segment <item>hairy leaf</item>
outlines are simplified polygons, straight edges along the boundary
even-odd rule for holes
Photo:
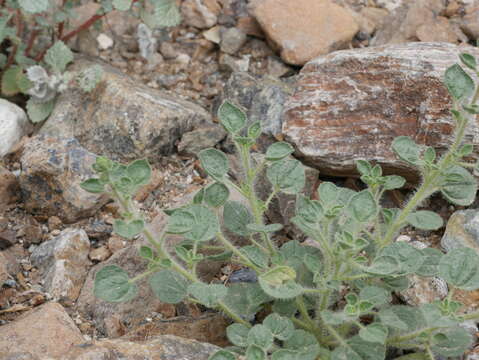
[[[273,186],[286,194],[297,194],[304,188],[305,182],[305,171],[303,166],[300,161],[293,159],[285,159],[274,162],[267,170],[267,177]]]
[[[132,0],[113,0],[112,3],[113,7],[117,10],[121,11],[125,11],[129,10],[132,4]]]
[[[236,323],[227,327],[226,332],[227,337],[229,341],[233,344],[237,346],[244,347],[248,346],[247,339],[248,334],[250,330],[251,329],[246,326],[242,324]]]
[[[252,233],[247,227],[247,225],[254,222],[254,218],[246,206],[239,202],[235,201],[227,201],[224,206],[223,213],[224,224],[227,229],[236,234],[242,236],[248,236]]]
[[[204,200],[208,206],[216,208],[224,205],[228,198],[230,194],[228,187],[222,183],[216,182],[207,187],[204,191]]]
[[[262,347],[255,345],[249,345],[246,351],[246,360],[266,360],[267,356],[265,351]]]
[[[268,350],[273,344],[274,339],[273,335],[269,329],[269,328],[264,325],[258,324],[253,327],[249,332],[247,337],[247,341],[248,345],[256,345],[263,349]]]
[[[216,215],[209,209],[206,206],[194,204],[187,207],[176,210],[169,219],[167,231],[174,234],[181,234],[188,240],[201,242],[210,240],[214,238],[219,230],[219,224]]]
[[[233,134],[237,134],[241,130],[243,129],[246,124],[246,115],[241,109],[230,102],[226,101],[218,108],[218,117],[221,123],[229,133]]]
[[[207,307],[213,307],[217,305],[222,299],[226,297],[228,290],[224,285],[220,284],[212,284],[196,283],[192,283],[188,288],[188,292],[204,305]]]
[[[135,185],[145,185],[149,183],[151,176],[151,168],[146,158],[141,160],[137,160],[129,164],[127,168],[128,177],[132,180]]]
[[[410,214],[407,218],[408,223],[418,229],[425,230],[437,230],[443,226],[443,221],[441,217],[437,214],[431,211],[421,210]]]
[[[132,239],[135,236],[142,232],[145,226],[143,220],[138,219],[127,222],[120,219],[116,219],[113,225],[113,229],[115,233],[119,235],[128,239]]]
[[[475,198],[477,190],[477,181],[467,170],[459,166],[455,165],[446,171],[440,189],[442,194],[447,200],[456,205],[467,206],[473,202]]]
[[[134,283],[130,283],[128,275],[124,270],[117,266],[113,265],[109,265],[104,267],[96,273],[94,284],[94,295],[102,300],[110,302],[124,302],[132,300],[136,296],[138,291],[136,286]]]
[[[296,274],[293,268],[285,266],[279,266],[268,271],[259,276],[259,283],[264,292],[274,298],[281,299],[290,299],[302,294],[303,288],[295,282]]]
[[[292,336],[295,329],[294,325],[290,319],[281,316],[274,313],[267,316],[263,322],[264,325],[269,328],[274,337],[278,339],[283,341],[288,339]]]
[[[155,294],[161,301],[166,303],[175,304],[181,302],[187,296],[187,292],[188,282],[183,276],[176,272],[165,269],[167,270],[162,270],[156,273],[150,277],[149,282],[152,289]]]
[[[59,40],[54,43],[54,45],[48,49],[45,55],[44,60],[51,68],[53,72],[57,73],[61,73],[65,71],[67,65],[74,60],[73,54],[69,48],[60,40]]]
[[[80,182],[80,187],[86,191],[90,192],[91,193],[102,193],[104,190],[104,186],[105,184],[98,179],[89,179],[85,181],[81,183]]]
[[[33,14],[35,14],[47,11],[49,7],[49,0],[18,0],[18,3],[23,11]]]
[[[446,70],[444,82],[449,92],[454,99],[459,100],[464,99],[471,96],[475,88],[474,83],[470,76],[462,69],[460,65],[454,64]]]
[[[289,143],[285,142],[276,142],[269,146],[265,155],[266,159],[270,161],[277,161],[287,157],[288,156],[294,152],[294,149]]]
[[[404,136],[400,136],[395,138],[392,144],[392,148],[398,157],[407,162],[412,164],[416,164],[419,161],[421,149],[410,137]]]
[[[204,170],[212,177],[217,181],[221,181],[228,171],[229,167],[228,159],[224,153],[218,150],[211,148],[200,151],[198,155],[199,159]]]
[[[378,206],[371,192],[367,190],[364,190],[351,197],[349,205],[349,210],[354,218],[361,223],[366,223],[374,219],[378,212]]]
[[[450,251],[442,257],[439,263],[439,276],[451,285],[464,290],[475,290],[479,288],[479,256],[473,249],[464,247],[462,248],[457,248]]]

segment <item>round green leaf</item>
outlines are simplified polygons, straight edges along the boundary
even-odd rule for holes
[[[143,220],[138,219],[130,222],[126,222],[123,220],[118,219],[114,221],[113,228],[114,232],[119,235],[128,239],[132,239],[135,236],[142,232],[144,228],[144,224]]]
[[[128,177],[132,180],[135,185],[145,185],[149,183],[151,176],[151,168],[146,158],[141,160],[137,160],[133,162],[127,166],[127,171]]]
[[[277,142],[268,147],[266,154],[265,153],[266,160],[273,161],[277,161],[283,159],[288,156],[294,152],[294,149],[289,143],[285,142]]]
[[[264,325],[269,328],[274,337],[278,339],[283,341],[288,339],[292,336],[295,329],[294,325],[290,319],[281,316],[274,313],[267,316],[263,322]]]
[[[477,188],[477,181],[467,170],[459,166],[452,166],[446,173],[443,178],[443,181],[440,188],[442,195],[450,202],[457,205],[466,206],[470,205],[475,199]]]
[[[468,67],[473,70],[476,70],[476,66],[477,66],[476,60],[474,56],[470,54],[466,53],[461,53],[459,56],[462,63]]]
[[[47,11],[49,7],[49,0],[18,0],[18,3],[23,11],[33,14],[35,14]]]
[[[424,260],[423,257],[422,252],[418,249],[404,242],[397,242],[387,246],[382,250],[380,255],[384,257],[390,257],[395,259],[399,265],[398,272],[394,275],[404,275],[416,272],[422,265]]]
[[[250,246],[245,246],[240,249],[241,252],[254,264],[260,267],[265,268],[268,266],[268,261],[269,259],[267,254],[257,247],[253,245],[248,245]]]
[[[437,214],[431,211],[421,210],[410,214],[407,218],[407,222],[418,229],[425,230],[437,230],[443,226],[443,219]]]
[[[272,345],[274,340],[273,335],[269,329],[266,326],[259,324],[250,329],[247,338],[247,342],[249,346],[254,345],[258,346],[263,349],[268,350]]]
[[[464,247],[462,248],[457,248],[450,251],[440,259],[438,270],[440,277],[450,284],[458,288],[471,291],[479,288],[479,256],[473,249]]]
[[[454,99],[459,100],[464,99],[472,95],[475,89],[474,82],[468,74],[464,71],[460,65],[454,64],[446,70],[444,82],[449,92]]]
[[[446,357],[450,357],[461,356],[468,350],[473,343],[473,339],[471,334],[465,329],[461,327],[457,327],[446,330],[444,330],[440,333],[435,334],[432,339],[432,349],[434,352]]]
[[[229,167],[228,159],[224,153],[215,149],[211,148],[200,151],[198,155],[201,164],[204,170],[212,177],[217,180],[221,180],[228,171]]]
[[[229,133],[234,134],[238,133],[246,124],[246,114],[240,109],[229,101],[225,101],[218,109],[218,117],[221,123]]]
[[[176,272],[169,270],[162,270],[150,277],[149,282],[152,289],[155,294],[161,301],[166,303],[175,304],[181,302],[187,295],[187,291],[188,283],[186,279],[181,275]]]
[[[224,350],[219,350],[208,359],[209,360],[236,360],[236,356],[232,353],[228,351]]]
[[[284,348],[291,350],[297,351],[305,355],[304,356],[303,359],[310,358],[315,359],[319,352],[320,348],[316,339],[313,335],[303,330],[294,330],[293,334],[284,342]]]
[[[65,45],[63,41],[59,40],[54,43],[54,45],[48,49],[45,55],[44,60],[51,68],[53,72],[57,73],[61,73],[65,71],[67,65],[74,60],[73,54],[69,47]]]
[[[130,283],[128,275],[124,270],[117,266],[113,265],[109,265],[104,267],[96,273],[94,284],[94,295],[102,300],[110,302],[125,302],[131,300],[136,296],[138,291],[136,286],[134,283]]]
[[[187,207],[178,209],[172,214],[169,220],[167,231],[168,233],[181,234],[188,240],[201,242],[210,240],[214,238],[219,230],[219,225],[217,217],[210,209],[203,205],[194,204]]]
[[[223,213],[223,219],[225,227],[229,230],[238,235],[243,236],[248,236],[252,233],[247,227],[247,225],[254,222],[254,218],[246,206],[239,202],[235,201],[227,201],[224,206]]]
[[[406,181],[403,177],[395,175],[392,175],[388,176],[384,176],[385,182],[383,185],[384,189],[388,190],[392,190],[402,188],[404,185]]]
[[[400,136],[395,138],[392,144],[392,148],[398,157],[407,162],[412,164],[416,164],[419,159],[421,150],[419,146],[409,137],[405,136]]]
[[[274,162],[267,170],[267,177],[273,186],[287,194],[297,194],[305,187],[305,173],[304,166],[298,160],[292,159],[284,159]]]
[[[267,358],[266,352],[260,347],[256,345],[251,345],[247,348],[246,353],[246,360],[266,360]]]
[[[274,298],[281,299],[291,299],[303,293],[303,288],[295,282],[296,274],[295,270],[293,268],[286,266],[279,266],[268,271],[259,276],[258,280],[261,287],[265,293]]]
[[[98,179],[88,179],[80,184],[80,187],[86,191],[87,191],[91,193],[102,193],[104,190],[104,183],[103,183]]]
[[[121,11],[125,11],[129,10],[132,4],[132,0],[113,0],[112,3],[113,7],[117,10]]]
[[[236,323],[227,327],[226,332],[227,337],[229,341],[233,344],[237,346],[244,347],[248,347],[247,338],[250,328],[242,324]]]
[[[440,251],[433,248],[425,248],[421,250],[423,257],[423,263],[419,269],[416,272],[417,275],[425,277],[429,277],[438,276],[438,268],[441,258],[445,255]]]
[[[146,259],[150,260],[154,258],[154,254],[152,249],[150,247],[146,246],[141,246],[139,252],[141,257]]]
[[[359,335],[363,340],[368,342],[384,344],[386,340],[388,335],[388,331],[387,327],[379,323],[374,323],[366,327],[361,329],[359,333]]]
[[[351,197],[348,209],[356,220],[361,223],[366,223],[372,220],[377,214],[378,210],[378,206],[371,192],[367,190],[364,190],[356,194]]]
[[[252,139],[257,139],[261,134],[262,129],[261,127],[261,123],[262,122],[258,121],[249,126],[248,131],[248,137]]]
[[[204,191],[204,200],[206,204],[212,207],[216,208],[224,205],[228,198],[230,193],[228,187],[221,183],[216,182],[207,187]]]
[[[265,233],[269,233],[276,232],[282,229],[284,227],[280,224],[275,224],[263,225],[254,223],[252,224],[248,224],[247,227],[250,230],[254,232]]]
[[[196,283],[192,283],[188,288],[188,292],[193,296],[201,303],[207,307],[213,307],[217,305],[227,294],[228,290],[224,285],[220,284],[212,284]]]

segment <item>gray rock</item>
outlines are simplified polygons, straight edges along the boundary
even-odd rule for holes
[[[31,139],[26,145],[21,159],[22,171],[19,178],[19,182],[26,210],[32,213],[59,217],[66,223],[72,223],[83,217],[91,216],[109,200],[105,195],[88,193],[79,186],[81,182],[95,175],[91,167],[97,157],[81,146],[77,140],[70,138],[57,138],[38,136]]]
[[[464,210],[456,211],[450,218],[447,224],[445,232],[441,240],[441,245],[446,252],[459,247],[468,247],[474,249],[479,255],[479,210]]]
[[[290,85],[275,78],[270,77],[256,78],[246,73],[238,72],[232,74],[225,87],[221,99],[228,100],[240,106],[246,111],[248,118],[250,124],[260,120],[264,134],[271,137],[281,134],[282,130],[284,103],[289,96],[292,90]]]
[[[246,55],[245,54],[242,58],[238,58],[227,54],[221,54],[219,58],[219,66],[220,70],[227,72],[247,72],[249,68],[250,62],[250,56]]]
[[[102,81],[92,93],[86,94],[74,86],[60,96],[50,117],[41,129],[41,133],[59,137],[74,137],[89,151],[110,157],[115,160],[130,161],[144,156],[154,160],[163,155],[170,155],[176,151],[176,142],[186,133],[211,122],[211,117],[204,109],[193,103],[175,98],[163,92],[141,85],[136,81],[107,65],[103,65],[103,74]],[[79,59],[71,70],[79,70],[95,64],[85,59]]]
[[[0,214],[3,213],[4,208],[9,204],[13,202],[16,197],[18,184],[18,180],[14,174],[2,166],[0,164]],[[1,244],[1,238],[0,241]]]
[[[24,136],[28,134],[33,128],[27,117],[26,113],[18,106],[4,99],[0,99],[0,158],[9,153],[20,140]]]
[[[53,239],[43,243],[34,249],[30,259],[32,264],[40,270],[44,284],[44,290],[57,299],[66,299],[74,301],[78,298],[82,286],[87,275],[88,268],[90,265],[88,258],[90,247],[89,239],[84,230],[68,228],[62,231],[58,236]]]
[[[236,27],[232,27],[225,30],[221,33],[221,38],[220,47],[222,51],[228,54],[233,55],[237,53],[243,46],[247,40],[247,35],[242,31]]]
[[[226,137],[226,132],[222,126],[218,124],[212,124],[214,125],[203,128],[195,130],[185,134],[178,145],[178,152],[188,155],[197,155],[199,151],[211,147],[213,147]]]
[[[216,346],[191,340],[169,335],[163,335],[150,338],[144,341],[130,341],[122,339],[105,340],[95,341],[94,343],[78,345],[73,348],[62,360],[80,360],[93,359],[98,360],[115,359],[136,360],[134,359],[151,360],[155,360],[159,359],[166,360],[207,360],[211,354],[220,349]]]

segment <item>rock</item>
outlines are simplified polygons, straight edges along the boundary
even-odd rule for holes
[[[78,297],[86,277],[89,265],[88,255],[90,247],[89,239],[84,230],[68,228],[62,231],[58,236],[53,239],[43,243],[34,250],[30,259],[32,264],[40,270],[44,284],[44,290],[57,299],[66,299],[74,302]]]
[[[289,74],[293,72],[294,70],[293,68],[287,65],[278,58],[274,56],[268,56],[267,61],[267,71],[268,75],[278,78]]]
[[[226,137],[226,132],[222,126],[217,124],[212,124],[214,125],[203,128],[195,130],[191,132],[185,134],[178,145],[178,152],[189,155],[197,155],[199,151],[211,147],[213,147]]]
[[[246,73],[237,72],[232,74],[225,87],[221,97],[221,101],[228,99],[246,110],[248,118],[248,122],[251,124],[257,121],[261,122],[264,134],[272,137],[281,134],[282,123],[283,119],[283,106],[292,90],[291,86],[274,78],[265,77],[261,78],[256,78]]]
[[[159,48],[160,52],[162,55],[166,60],[170,60],[174,59],[178,56],[178,52],[175,49],[172,43],[164,41],[164,42],[161,43]]]
[[[100,50],[106,50],[110,48],[114,45],[114,41],[107,35],[103,33],[100,33],[97,37],[96,39]]]
[[[147,262],[139,256],[139,242],[135,245],[131,245],[118,251],[107,260],[94,266],[89,272],[78,299],[76,307],[85,317],[94,321],[99,332],[104,335],[110,336],[115,335],[108,331],[107,322],[109,318],[116,317],[125,325],[127,330],[137,326],[147,317],[157,310],[162,304],[152,291],[147,281],[142,281],[138,283],[139,292],[137,297],[130,301],[123,303],[109,303],[95,297],[93,293],[94,279],[96,273],[105,266],[110,265],[116,265],[124,269],[132,277],[138,275],[147,270]]]
[[[174,318],[156,321],[143,325],[139,326],[123,337],[125,340],[138,341],[142,341],[160,335],[173,335],[202,342],[206,342],[220,346],[228,345],[226,338],[226,328],[230,322],[220,314],[216,313],[206,313],[197,318],[193,318],[190,316],[179,316]]]
[[[252,13],[273,45],[279,49],[282,58],[285,62],[295,65],[303,65],[310,60],[320,55],[329,53],[333,51],[347,47],[359,29],[358,25],[349,11],[329,0],[297,0],[293,2],[286,0],[254,0],[251,4]]]
[[[223,31],[221,34],[221,40],[220,47],[222,51],[228,54],[233,55],[237,53],[243,46],[247,40],[247,35],[242,31],[236,27],[232,27]]]
[[[472,3],[467,5],[465,9],[465,15],[459,19],[459,24],[462,30],[468,36],[473,40],[479,39],[479,6],[478,8],[479,2],[475,0]]]
[[[403,301],[410,305],[416,306],[431,303],[437,300],[443,300],[447,296],[448,292],[447,283],[442,279],[434,277],[420,277],[412,274],[409,278],[409,283],[410,287],[407,289],[399,292],[399,295]]]
[[[26,113],[19,107],[13,103],[3,99],[0,99],[0,159],[14,149],[15,145],[19,142],[22,137],[26,135],[32,130],[32,126],[27,117]]]
[[[221,70],[225,71],[234,72],[247,72],[249,68],[250,63],[250,59],[249,55],[245,55],[239,59],[235,57],[231,56],[227,54],[221,54],[219,58],[219,63]]]
[[[36,136],[28,142],[21,158],[22,171],[19,178],[20,187],[26,210],[31,213],[59,217],[66,223],[72,223],[83,217],[91,216],[103,205],[109,200],[104,194],[91,194],[80,188],[81,182],[95,175],[90,167],[97,157],[82,147],[77,140],[70,138],[55,138],[43,136]]]
[[[285,103],[283,130],[286,139],[296,146],[298,155],[310,165],[329,175],[356,175],[355,160],[365,159],[380,163],[387,172],[392,172],[412,178],[416,174],[413,168],[398,160],[389,147],[393,139],[401,135],[410,136],[419,143],[434,147],[440,152],[446,149],[452,138],[453,121],[450,115],[451,99],[442,82],[446,68],[457,62],[459,53],[466,51],[479,55],[475,47],[460,47],[444,43],[411,43],[402,45],[397,45],[341,51],[312,60],[303,68],[294,93]],[[472,123],[465,135],[468,141],[478,144],[479,129]]]
[[[62,360],[111,359],[128,359],[157,360],[161,359],[170,360],[207,360],[212,353],[220,349],[213,345],[199,342],[169,335],[163,336],[156,336],[145,341],[134,342],[121,339],[112,339],[96,341],[92,344],[85,344],[79,345],[72,349]]]
[[[65,311],[62,306],[57,303],[51,302],[35,308],[22,315],[14,321],[0,327],[0,347],[3,360],[20,353],[27,355],[37,356],[41,359],[45,359],[50,358],[59,359],[75,346],[84,342],[83,337],[72,320]]]
[[[238,18],[236,25],[236,27],[246,34],[248,35],[257,37],[262,39],[266,36],[265,35],[260,26],[256,20],[256,19],[250,16],[243,16]]]
[[[390,11],[394,10],[402,4],[404,0],[376,0],[377,5],[378,5]]]
[[[220,44],[221,40],[221,27],[219,26],[215,26],[203,32],[203,34],[204,38],[216,44]]]
[[[216,25],[218,18],[219,10],[215,15],[210,6],[210,9],[206,4],[209,2],[206,0],[184,0],[181,5],[181,12],[183,17],[183,21],[186,25],[202,29],[210,28]]]
[[[7,270],[7,260],[4,256],[2,252],[0,252],[0,289],[6,280],[9,278],[9,274]]]
[[[441,246],[446,252],[459,247],[468,247],[474,249],[479,255],[479,211],[470,209],[472,210],[464,210],[456,211],[449,219],[446,228],[446,230],[441,240]]]
[[[388,14],[389,14],[387,10],[379,8],[369,7],[365,7],[360,10],[360,17],[362,17],[367,24],[368,28],[362,28],[359,30],[365,32],[369,35],[373,34],[377,29],[383,25],[384,21]]]
[[[444,0],[406,0],[398,7],[383,21],[382,26],[378,30],[375,37],[371,42],[371,45],[395,44],[418,40],[423,41],[451,42],[455,43],[459,40],[453,27],[445,17],[439,16],[445,9],[446,5]]]
[[[107,246],[100,246],[100,247],[92,249],[89,254],[89,256],[90,260],[99,262],[103,261],[107,259],[111,256],[111,252]]]
[[[16,199],[16,190],[18,186],[18,182],[16,176],[4,167],[0,165],[0,214],[4,212],[5,207]]]
[[[144,157],[150,157],[153,161],[162,155],[170,155],[176,150],[175,145],[183,134],[211,122],[211,117],[203,108],[190,102],[175,98],[165,93],[142,85],[108,65],[103,65],[104,70],[101,84],[89,96],[73,87],[59,97],[51,116],[41,129],[41,133],[62,137],[74,137],[89,151],[109,157],[115,160],[129,161]],[[83,59],[76,62],[72,70],[78,70],[92,65],[93,63]]]

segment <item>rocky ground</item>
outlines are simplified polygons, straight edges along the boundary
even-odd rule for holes
[[[295,156],[308,166],[306,194],[311,194],[324,179],[358,190],[362,187],[355,171],[355,159],[367,159],[381,164],[388,173],[402,174],[414,185],[418,174],[397,160],[388,147],[395,136],[406,135],[441,152],[451,139],[452,121],[448,111],[451,101],[441,81],[446,68],[457,61],[457,55],[464,50],[479,56],[474,46],[479,35],[479,0],[185,0],[181,2],[182,25],[154,33],[158,50],[146,59],[140,55],[136,33],[139,20],[122,13],[110,13],[103,28],[84,32],[71,45],[79,54],[73,67],[79,69],[99,62],[105,70],[101,85],[89,96],[73,87],[60,96],[51,117],[43,124],[32,127],[21,107],[0,98],[0,359],[206,359],[216,346],[226,346],[225,327],[229,324],[222,316],[191,304],[169,305],[156,300],[146,283],[140,287],[140,296],[130,303],[112,305],[96,299],[91,292],[95,272],[106,264],[119,264],[133,276],[146,267],[136,254],[141,240],[129,241],[112,233],[112,222],[119,209],[105,197],[85,193],[78,184],[91,175],[90,167],[97,154],[125,162],[148,156],[154,167],[153,181],[135,197],[138,205],[157,230],[165,224],[162,210],[182,203],[207,181],[194,156],[201,149],[214,146],[230,151],[232,146],[214,115],[222,100],[227,98],[246,109],[250,122],[261,120],[264,130],[258,152],[276,139],[285,139],[296,147]],[[423,206],[437,211],[448,223],[447,228],[434,233],[406,230],[399,240],[449,249],[464,243],[479,251],[479,212],[452,206],[436,196]],[[413,278],[412,287],[399,295],[404,302],[415,304],[443,298],[446,290],[439,278],[428,282]],[[293,239],[304,240],[290,222],[295,199],[285,196],[278,198],[267,217],[286,226],[278,241]],[[236,269],[227,263],[202,270],[207,278],[225,282]],[[457,293],[469,311],[479,306],[479,292]],[[409,189],[388,193],[390,205],[399,206],[409,194]],[[467,131],[468,140],[479,146],[479,127],[473,123]],[[81,7],[78,23],[96,11],[96,4]],[[470,360],[479,358],[479,346],[465,356]]]

